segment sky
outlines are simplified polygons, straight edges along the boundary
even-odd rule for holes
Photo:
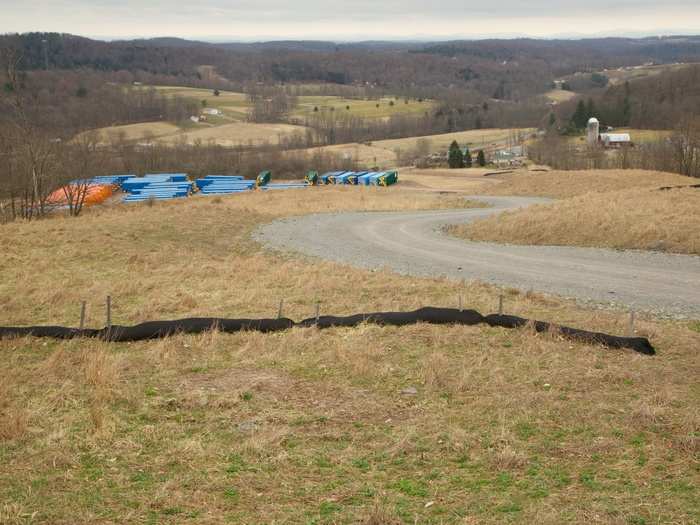
[[[215,41],[240,41],[293,39],[342,41],[371,39],[376,40],[531,36],[535,37],[628,36],[683,34],[700,34],[700,0],[593,0],[581,1],[559,0],[502,0],[495,2],[464,0],[356,0],[352,2],[336,0],[199,0],[190,2],[167,0],[0,0],[0,33],[38,31],[55,31],[105,39],[166,36]]]

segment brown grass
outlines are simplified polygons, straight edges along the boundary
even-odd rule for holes
[[[447,151],[452,141],[457,140],[461,147],[468,146],[475,150],[480,149],[490,150],[504,146],[509,139],[516,140],[519,134],[526,135],[532,132],[532,129],[484,129],[456,132],[443,134],[374,141],[368,144],[350,143],[310,149],[309,151],[321,150],[336,153],[345,154],[366,166],[377,166],[381,168],[395,168],[398,161],[398,152],[406,152],[414,150],[420,138],[429,140],[431,153]]]
[[[236,122],[217,126],[208,126],[160,137],[159,141],[171,144],[182,143],[193,144],[200,142],[205,144],[212,143],[227,147],[243,145],[277,144],[281,138],[291,136],[295,134],[302,134],[306,131],[307,127],[278,123],[271,124],[244,122]]]
[[[488,193],[487,188],[503,182],[493,177],[486,177],[485,174],[496,171],[484,168],[448,169],[444,168],[421,169],[409,168],[400,170],[400,177],[403,187],[408,187],[413,189],[467,193]]]
[[[501,181],[499,185],[488,184],[479,189],[480,193],[499,195],[541,196],[556,198],[565,198],[592,193],[601,193],[636,188],[658,188],[664,186],[686,185],[698,183],[696,179],[670,173],[640,170],[600,170],[578,171],[554,171],[536,172],[524,170],[519,170],[512,174],[494,176],[493,180]]]
[[[100,141],[104,142],[108,142],[113,136],[116,137],[123,134],[126,139],[136,141],[142,139],[147,136],[154,137],[161,137],[173,135],[181,132],[180,128],[174,124],[163,122],[146,122],[142,123],[107,127],[98,130]]]
[[[589,193],[547,205],[541,205],[507,213],[466,225],[456,225],[449,229],[452,234],[469,239],[531,245],[564,245],[653,250],[700,255],[700,236],[697,229],[700,222],[700,191],[696,189],[679,189],[667,191],[659,191],[655,189],[632,189],[605,193]]]
[[[568,101],[576,97],[577,95],[576,93],[571,91],[560,89],[555,89],[545,93],[545,96],[551,101],[555,103],[559,103]]]
[[[695,384],[700,334],[682,323],[640,318],[638,333],[651,337],[661,352],[654,358],[568,342],[553,335],[476,326],[362,327],[330,330],[298,329],[272,334],[255,333],[184,335],[158,341],[111,345],[90,340],[58,341],[24,338],[0,341],[3,364],[0,375],[0,413],[21,414],[24,424],[0,437],[0,523],[503,523],[690,523],[698,519],[697,461],[700,395]],[[317,191],[256,194],[98,210],[78,219],[61,219],[3,226],[3,242],[13,248],[0,262],[0,303],[4,324],[77,323],[81,298],[89,301],[89,326],[103,323],[103,296],[113,294],[115,323],[201,315],[272,316],[283,296],[286,315],[297,319],[312,314],[317,296],[323,313],[345,313],[426,305],[456,305],[458,293],[480,311],[493,311],[499,291],[483,284],[403,277],[387,271],[372,272],[265,252],[248,237],[254,227],[275,217],[330,209],[389,209],[402,206],[441,206],[437,197],[391,189],[321,188]],[[621,334],[627,322],[623,314],[582,309],[557,298],[506,291],[506,311]],[[417,395],[401,394],[408,385],[416,387]]]

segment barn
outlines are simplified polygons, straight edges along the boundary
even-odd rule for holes
[[[608,148],[617,148],[625,146],[631,146],[633,145],[630,134],[626,133],[604,133],[600,135],[600,140],[603,145]]]

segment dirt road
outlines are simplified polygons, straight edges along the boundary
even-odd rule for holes
[[[291,251],[370,269],[388,267],[399,273],[421,276],[443,276],[456,279],[472,279],[526,290],[530,289],[599,304],[623,307],[679,318],[700,318],[700,257],[649,252],[550,246],[520,246],[468,242],[453,238],[442,232],[443,225],[468,222],[507,210],[548,201],[540,198],[512,197],[468,197],[484,200],[491,204],[491,208],[416,212],[385,212],[322,214],[280,220],[259,229],[255,238],[270,248]]]

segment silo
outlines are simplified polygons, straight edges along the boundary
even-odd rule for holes
[[[598,144],[599,138],[599,131],[600,125],[598,120],[594,117],[589,119],[587,126],[587,141],[589,146],[594,146]]]

